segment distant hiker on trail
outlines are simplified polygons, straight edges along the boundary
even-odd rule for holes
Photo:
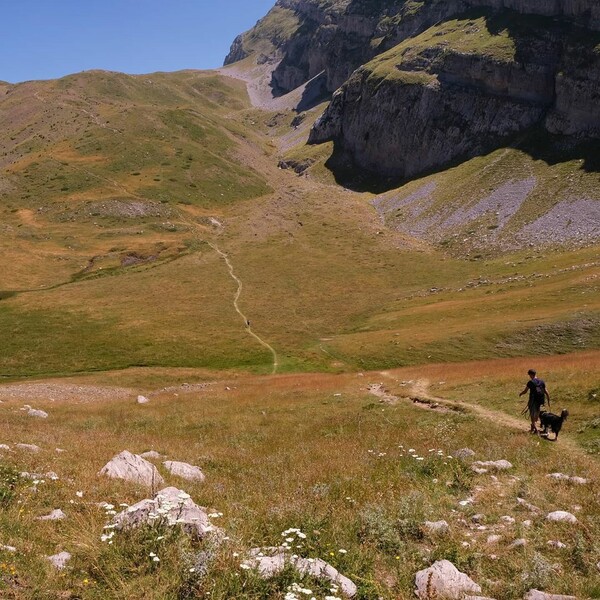
[[[250,321],[248,320],[246,320],[246,327],[249,328],[250,328]]]
[[[530,379],[527,383],[524,389],[519,395],[521,397],[529,391],[529,399],[527,407],[524,411],[525,412],[529,411],[531,422],[530,434],[538,434],[536,423],[539,417],[541,408],[545,403],[546,397],[548,401],[548,407],[550,407],[550,397],[544,381],[538,378],[535,370],[531,369],[528,372]]]

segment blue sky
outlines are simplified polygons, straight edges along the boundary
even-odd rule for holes
[[[49,79],[88,69],[103,69],[135,73],[178,70],[188,68],[206,69],[220,66],[235,36],[250,27],[272,7],[274,0],[0,0],[0,16],[2,27],[0,38],[0,79],[13,83],[33,79]]]

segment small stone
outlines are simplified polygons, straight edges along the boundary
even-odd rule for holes
[[[533,523],[532,520],[531,520],[527,519],[529,520],[525,520],[522,522],[522,526],[527,527],[527,528],[532,526]]]
[[[0,444],[0,450],[9,451],[10,451],[10,446],[9,446],[5,444]]]
[[[40,451],[40,447],[36,445],[32,444],[29,444],[19,443],[15,446],[21,450],[22,450],[34,453],[36,453]]]
[[[56,447],[55,452],[59,453],[63,453],[67,451],[66,450],[61,448],[57,448]]]
[[[501,516],[500,519],[503,522],[507,524],[513,524],[515,523],[515,519],[511,516],[505,515],[506,516]]]
[[[502,540],[502,536],[495,534],[491,535],[489,535],[487,539],[487,543],[488,545],[492,545],[497,543]]]
[[[517,497],[517,502],[518,504],[531,512],[537,513],[540,512],[540,509],[534,505],[528,502],[524,499],[519,497]]]
[[[546,593],[533,589],[525,595],[523,600],[577,600],[576,596],[571,596],[551,594]]]
[[[514,467],[509,461],[505,460],[498,460],[496,461],[477,461],[473,463],[473,467],[482,468],[500,471],[510,469]]]
[[[62,520],[66,518],[66,514],[60,509],[56,509],[52,511],[47,515],[43,516],[37,518],[37,520],[44,521],[49,521]]]
[[[467,460],[474,457],[476,453],[471,449],[469,448],[462,448],[460,449],[455,451],[453,454],[454,457],[463,460]]]
[[[555,540],[548,540],[547,545],[554,548],[559,549],[563,549],[567,547],[566,544],[562,543],[561,541]]]
[[[45,411],[32,408],[28,410],[27,415],[31,417],[35,417],[44,419],[48,418],[49,415]]]
[[[572,514],[566,511],[556,511],[549,513],[546,517],[547,520],[555,522],[565,522],[573,524],[577,523],[577,518]]]
[[[191,465],[187,463],[176,461],[166,461],[162,463],[168,471],[172,474],[187,480],[190,481],[195,481],[202,482],[205,480],[205,476],[202,472],[199,467]]]
[[[527,540],[523,538],[520,538],[515,540],[511,543],[509,547],[513,549],[521,547],[525,547],[527,544]]]
[[[8,552],[15,553],[17,548],[9,545],[0,545],[0,550]]]
[[[564,481],[580,485],[584,485],[590,482],[589,480],[578,476],[570,476],[559,472],[555,472],[547,475],[546,477],[558,481]]]
[[[56,568],[60,570],[64,568],[69,560],[71,559],[71,554],[63,551],[57,554],[46,557]]]
[[[448,560],[441,560],[436,562],[428,568],[417,572],[415,578],[415,593],[420,600],[427,600],[433,596],[453,600],[459,600],[469,593],[481,594],[481,587],[465,574],[461,572]]]
[[[142,395],[138,395],[137,398],[137,403],[140,404],[146,404],[150,402],[148,398]]]
[[[153,450],[149,450],[139,455],[146,459],[159,459],[163,458],[163,455]]]
[[[485,521],[486,519],[485,515],[483,514],[477,513],[479,514],[476,514],[471,517],[471,521],[475,523],[481,523]]]
[[[444,520],[434,522],[428,521],[424,522],[424,527],[429,533],[434,534],[442,534],[447,532],[449,528],[448,523]]]

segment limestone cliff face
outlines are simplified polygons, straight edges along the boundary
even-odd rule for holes
[[[391,176],[410,177],[460,158],[467,158],[495,147],[537,125],[553,133],[581,137],[600,137],[600,1],[591,0],[279,0],[272,11],[256,28],[237,39],[227,60],[231,62],[260,50],[279,62],[273,74],[272,87],[284,94],[323,72],[327,90],[335,94],[327,111],[314,125],[309,143],[331,141],[360,168]],[[269,37],[269,49],[264,46],[265,35]]]

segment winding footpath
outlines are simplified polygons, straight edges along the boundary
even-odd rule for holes
[[[224,260],[228,268],[229,273],[231,277],[237,284],[237,290],[234,296],[233,304],[236,311],[243,320],[246,331],[264,347],[270,351],[273,357],[273,363],[272,374],[276,374],[279,366],[279,361],[278,356],[274,348],[254,332],[249,325],[249,320],[239,307],[239,299],[241,295],[243,287],[242,281],[237,277],[227,254],[222,251],[215,243],[207,242],[212,249]]]

